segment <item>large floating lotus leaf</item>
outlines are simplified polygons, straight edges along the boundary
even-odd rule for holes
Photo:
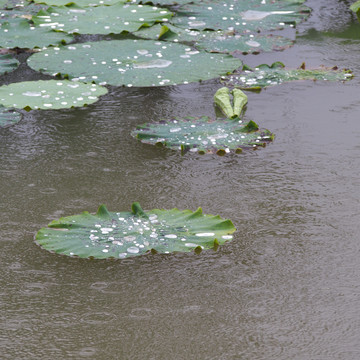
[[[13,71],[14,70],[18,67],[19,63],[19,62],[10,55],[7,54],[3,55],[0,54],[0,74],[1,74]],[[1,38],[0,40],[1,42]]]
[[[124,0],[73,0],[35,0],[34,2],[36,3],[45,4],[53,6],[62,6],[69,5],[73,3],[75,3],[79,6],[85,7],[89,6],[93,7],[96,6],[109,5],[113,5],[117,3],[124,3],[128,1]]]
[[[216,153],[219,155],[224,155],[233,151],[237,153],[241,153],[243,149],[258,148],[273,140],[274,136],[270,131],[265,129],[261,130],[258,128],[257,124],[252,121],[246,123],[238,118],[232,119],[221,119],[213,120],[205,116],[200,118],[194,118],[190,117],[183,119],[178,119],[167,121],[163,121],[156,123],[147,123],[138,127],[132,132],[132,136],[144,143],[167,147],[175,150],[195,152],[202,154],[207,153]]]
[[[122,85],[143,87],[154,86],[171,85],[215,78],[233,71],[241,66],[242,61],[229,55],[211,54],[205,52],[193,51],[186,46],[175,43],[168,43],[143,40],[115,40],[113,41],[105,41],[84,43],[64,47],[59,50],[52,49],[34,54],[28,59],[28,63],[33,69],[50,74],[58,73],[71,77],[78,77],[83,81],[93,81],[118,86]]]
[[[350,8],[351,10],[355,12],[360,22],[360,1],[357,1],[351,5]]]
[[[1,104],[0,107],[0,128],[6,127],[14,124],[20,121],[22,117],[23,116],[19,113],[14,111],[8,110],[10,109],[3,107]]]
[[[50,29],[42,27],[36,27],[32,25],[25,19],[16,18],[14,19],[9,19],[0,23],[0,30],[1,34],[0,41],[0,47],[7,48],[26,48],[30,49],[53,45],[63,44],[72,41],[73,37],[60,32],[53,31]]]
[[[304,65],[297,69],[286,69],[282,63],[278,62],[270,66],[265,64],[259,65],[257,68],[253,69],[246,67],[242,72],[234,74],[224,79],[224,83],[228,86],[232,86],[240,88],[261,88],[281,84],[285,82],[300,80],[310,80],[317,81],[315,80],[330,81],[343,81],[351,79],[353,76],[350,70],[340,70],[336,68],[329,68],[323,67],[316,69],[311,69],[307,70]]]
[[[153,25],[156,22],[168,21],[171,17],[172,13],[166,9],[142,5],[125,5],[120,3],[110,6],[86,7],[80,7],[75,4],[65,7],[59,7],[49,8],[46,12],[42,11],[31,20],[37,25],[71,33],[86,34],[116,34],[125,31],[131,32],[139,29],[140,27]]]
[[[185,42],[193,45],[199,49],[203,49],[212,52],[229,53],[233,54],[240,53],[258,53],[262,51],[268,52],[276,50],[283,50],[293,45],[293,41],[283,37],[271,35],[236,34],[232,32],[220,30],[215,31],[183,29],[170,24],[166,25],[158,24],[148,28],[143,28],[133,34],[142,38],[155,39],[178,42]]]
[[[179,26],[191,29],[235,30],[240,33],[247,32],[254,32],[268,30],[273,30],[282,28],[286,25],[293,25],[305,19],[310,14],[310,8],[304,6],[302,0],[298,1],[280,0],[274,1],[252,0],[245,0],[239,1],[231,0],[221,1],[222,2],[212,1],[204,2],[185,5],[180,9],[182,13],[173,19],[173,23]]]
[[[93,84],[87,84],[63,80],[59,81],[55,80],[37,81],[31,81],[8,84],[0,87],[0,104],[10,108],[19,108],[27,110],[34,109],[56,109],[78,107],[93,103],[98,100],[98,97],[107,93],[107,88]]]
[[[35,238],[36,242],[45,249],[56,253],[84,258],[124,258],[141,255],[150,252],[164,253],[198,251],[205,249],[216,248],[228,240],[232,239],[232,234],[236,229],[230,220],[225,220],[217,216],[203,214],[201,208],[194,212],[187,210],[181,211],[177,209],[167,210],[156,209],[144,212],[138,203],[133,203],[131,212],[109,212],[104,205],[100,206],[95,215],[85,212],[80,215],[65,217],[50,223],[47,227],[40,229]]]

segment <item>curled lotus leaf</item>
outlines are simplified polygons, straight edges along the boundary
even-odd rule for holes
[[[10,19],[0,22],[0,29],[1,33],[0,42],[0,47],[11,49],[14,48],[24,48],[28,49],[39,48],[46,46],[64,44],[73,40],[73,36],[50,30],[52,29],[41,27],[35,27],[34,25],[30,24],[28,20],[21,18],[13,18],[15,19]]]
[[[118,34],[122,32],[132,32],[137,30],[143,26],[150,26],[157,22],[166,22],[173,16],[169,10],[145,5],[131,5],[118,3],[111,6],[85,7],[81,7],[75,4],[64,6],[50,8],[46,11],[41,11],[35,16],[32,19],[36,26],[47,27],[55,30],[78,34]]]
[[[353,3],[350,7],[351,10],[356,13],[358,19],[360,22],[360,1],[357,1]]]
[[[286,69],[283,63],[277,62],[271,65],[263,64],[253,69],[245,66],[241,72],[233,74],[227,77],[222,78],[224,83],[229,86],[245,89],[251,88],[258,89],[281,84],[285,82],[304,80],[323,81],[345,81],[351,79],[353,76],[350,70],[341,70],[336,67],[331,68],[325,67],[321,67],[317,69],[305,69],[304,63],[297,69]]]
[[[0,105],[0,128],[1,128],[13,125],[20,121],[22,119],[22,115],[20,113],[10,110],[7,108]]]
[[[0,54],[0,74],[2,74],[13,71],[14,70],[18,67],[19,63],[19,61],[14,58],[9,54]]]
[[[35,109],[58,109],[84,106],[93,103],[98,100],[98,97],[107,93],[107,88],[98,85],[81,83],[64,80],[41,80],[37,81],[29,81],[9,84],[0,87],[0,103],[6,107],[11,108],[16,108],[28,110]]]
[[[91,81],[118,86],[122,85],[143,87],[173,85],[211,79],[227,74],[242,66],[242,61],[229,55],[217,54],[212,54],[202,51],[195,51],[187,46],[176,43],[165,43],[160,41],[140,40],[129,40],[102,41],[76,44],[62,47],[57,49],[52,48],[32,55],[28,60],[29,66],[36,70],[49,74],[58,74],[72,78],[78,77],[82,81]]]
[[[274,1],[252,0],[235,1],[233,0],[220,1],[222,2],[210,1],[185,5],[181,7],[179,15],[174,18],[172,23],[184,28],[202,30],[208,29],[217,30],[234,30],[240,33],[275,30],[284,28],[287,24],[293,26],[307,18],[311,10],[303,4],[304,0],[295,1],[283,0]]]
[[[244,54],[277,51],[283,50],[293,45],[293,41],[283,37],[270,34],[266,35],[255,34],[238,34],[233,31],[215,30],[217,31],[203,30],[193,30],[180,28],[170,24],[164,25],[158,24],[148,28],[142,28],[133,34],[141,38],[188,43],[199,49],[203,49],[207,51],[214,52],[236,54]]]
[[[240,153],[244,150],[249,149],[255,149],[265,146],[274,139],[274,135],[268,129],[259,129],[258,125],[252,121],[247,122],[242,120],[237,117],[232,119],[219,119],[213,120],[206,116],[198,118],[190,117],[182,119],[176,119],[154,123],[148,123],[138,126],[131,134],[143,143],[166,147],[175,150],[179,150],[183,153],[189,151],[201,154],[210,153],[215,153],[219,155],[224,155],[231,152]]]
[[[232,234],[236,229],[230,220],[225,220],[217,216],[203,214],[201,208],[196,211],[172,209],[171,210],[155,209],[148,211],[143,211],[138,203],[132,203],[132,212],[109,212],[105,206],[101,205],[95,215],[85,212],[79,215],[64,217],[52,222],[46,227],[40,229],[36,235],[35,240],[42,248],[55,253],[71,256],[102,259],[107,258],[125,258],[142,255],[150,252],[155,253],[165,253],[199,251],[206,249],[216,248],[221,244],[232,239]]]

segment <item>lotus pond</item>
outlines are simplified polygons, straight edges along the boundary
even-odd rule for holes
[[[206,11],[199,10],[199,2],[160,0],[155,4],[146,2],[82,1],[76,5],[57,0],[14,6],[15,2],[0,0],[0,219],[1,236],[0,359],[306,359],[359,359],[360,266],[359,258],[360,210],[360,96],[360,22],[349,8],[352,2],[336,0],[280,1],[249,0],[246,7],[239,2],[206,2]],[[224,87],[247,94],[235,116],[220,113],[213,95]],[[87,14],[108,23],[91,26],[85,20]],[[119,8],[117,18],[104,4]],[[241,22],[234,18],[233,12],[242,12]],[[131,33],[123,33],[123,25],[131,27]]]

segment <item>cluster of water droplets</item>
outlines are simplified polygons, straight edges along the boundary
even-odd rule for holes
[[[223,150],[227,153],[240,148],[257,148],[272,140],[271,134],[267,131],[259,132],[243,132],[243,129],[246,124],[240,119],[225,119],[213,121],[206,116],[196,121],[175,120],[153,124],[146,124],[136,129],[132,134],[138,137],[141,141],[152,144],[161,143],[168,147],[179,150],[183,148],[187,148],[192,152],[215,152],[218,150]],[[140,134],[147,134],[146,138]]]

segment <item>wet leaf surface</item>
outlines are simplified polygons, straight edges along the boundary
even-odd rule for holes
[[[17,60],[9,54],[0,54],[0,75],[6,73],[10,72],[16,69],[19,65],[19,61]]]
[[[9,108],[16,108],[28,110],[35,109],[59,109],[64,108],[79,107],[96,102],[98,97],[107,93],[107,88],[93,84],[87,84],[62,80],[41,80],[37,81],[31,81],[8,84],[0,87],[0,104]]]
[[[169,10],[145,5],[131,5],[119,3],[111,6],[85,7],[81,7],[75,4],[67,6],[53,7],[41,12],[33,18],[35,25],[49,28],[70,33],[83,34],[117,34],[124,31],[131,32],[135,31],[146,24],[146,26],[150,26],[157,22],[166,22],[173,16]]]
[[[73,36],[51,30],[51,29],[44,27],[36,27],[30,24],[28,20],[21,18],[13,18],[15,19],[2,20],[0,23],[1,38],[0,36],[0,47],[7,48],[29,48],[27,49],[40,48],[46,46],[64,44],[73,41]]]
[[[157,123],[147,123],[137,127],[132,133],[133,136],[144,143],[165,147],[184,152],[188,151],[202,154],[209,153],[216,153],[221,156],[231,152],[241,153],[243,150],[252,149],[256,149],[261,146],[262,147],[273,140],[274,136],[269,130],[264,129],[260,130],[257,125],[252,121],[247,122],[238,118],[232,119],[218,119],[214,120],[205,116],[198,118],[189,117],[182,119],[175,119],[167,121],[161,121]]]
[[[259,65],[257,68],[253,69],[247,67],[241,72],[230,75],[229,77],[223,78],[223,81],[226,85],[245,89],[248,88],[262,88],[281,84],[285,82],[304,80],[323,81],[345,81],[351,79],[353,76],[349,70],[339,70],[337,67],[333,68],[321,67],[317,69],[307,69],[303,68],[293,69],[286,69],[282,63],[277,62],[270,66],[265,64]]]
[[[8,110],[10,109],[3,107],[1,104],[0,107],[0,128],[2,128],[13,125],[20,121],[22,119],[22,115],[20,113],[13,111]]]
[[[293,45],[293,41],[284,37],[272,35],[246,34],[238,34],[233,31],[226,31],[220,30],[216,31],[196,30],[183,29],[170,24],[164,25],[158,24],[148,28],[143,28],[133,34],[137,36],[148,39],[158,39],[168,41],[187,43],[192,45],[199,49],[203,49],[207,51],[234,54],[243,54],[265,52],[276,51],[283,50]]]
[[[311,9],[303,5],[304,0],[295,1],[283,0],[273,1],[255,0],[237,1],[227,0],[222,2],[210,1],[185,5],[180,8],[181,13],[172,20],[173,24],[190,29],[202,30],[206,29],[219,30],[234,30],[239,33],[264,31],[280,29],[288,25],[295,25],[308,17]]]
[[[122,85],[143,87],[172,85],[216,78],[233,71],[243,65],[241,61],[229,55],[211,54],[201,51],[195,51],[187,46],[181,44],[142,40],[113,40],[76,44],[58,48],[50,48],[45,51],[34,54],[28,60],[29,66],[36,70],[49,74],[59,73],[70,78],[78,77],[82,81],[87,82],[91,81],[118,86]]]
[[[102,259],[107,258],[124,258],[142,255],[150,252],[157,253],[187,252],[194,251],[199,252],[203,249],[211,249],[232,239],[232,234],[236,229],[230,220],[225,220],[217,216],[203,214],[201,208],[196,211],[172,209],[171,210],[155,209],[144,212],[138,203],[133,203],[131,212],[109,212],[104,205],[100,206],[97,213],[93,215],[87,212],[77,215],[61,218],[52,222],[46,227],[40,229],[35,238],[37,243],[45,249],[63,255]]]

